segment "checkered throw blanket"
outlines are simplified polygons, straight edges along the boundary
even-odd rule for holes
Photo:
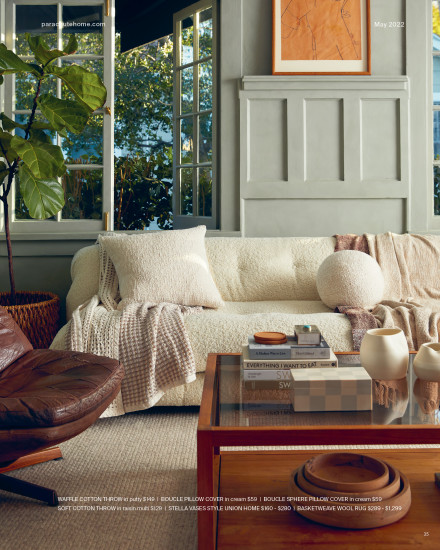
[[[100,272],[99,293],[80,307],[73,313],[65,343],[67,349],[93,353],[119,359],[125,366],[125,376],[120,393],[102,416],[115,416],[134,411],[146,409],[155,405],[167,389],[196,380],[195,363],[190,343],[184,326],[183,315],[200,312],[202,308],[181,306],[169,303],[131,303],[119,311],[118,304],[120,300],[117,275],[114,266],[98,239],[100,260]]]

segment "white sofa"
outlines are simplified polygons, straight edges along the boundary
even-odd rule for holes
[[[317,270],[324,259],[334,252],[335,239],[330,237],[314,238],[240,238],[214,237],[205,239],[206,250],[212,275],[225,303],[221,309],[204,309],[202,313],[184,316],[185,324],[193,349],[196,362],[197,378],[195,382],[169,390],[158,405],[199,405],[207,356],[211,352],[240,352],[249,335],[261,330],[280,331],[291,334],[295,324],[316,324],[331,347],[336,351],[349,351],[353,349],[353,343],[350,322],[345,315],[335,313],[320,301],[315,282]],[[71,272],[73,281],[67,297],[67,316],[69,320],[74,309],[96,294],[98,290],[99,260],[97,246],[90,246],[80,250],[73,258]],[[61,346],[67,328],[63,327],[52,344],[53,349]]]

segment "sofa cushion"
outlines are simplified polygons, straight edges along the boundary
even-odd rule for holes
[[[120,308],[131,302],[147,302],[155,304],[165,302],[189,306],[201,306],[216,308],[224,304],[211,275],[205,249],[205,225],[191,229],[132,235],[99,236],[99,240],[114,264],[118,278],[121,299]]]
[[[319,327],[330,346],[336,351],[347,351],[353,349],[351,326],[347,316],[334,313],[320,301],[265,301],[261,302],[226,302],[224,307],[217,310],[204,310],[201,314],[184,316],[184,321],[194,354],[196,365],[196,372],[204,372],[206,368],[206,361],[209,353],[234,353],[241,352],[243,344],[247,343],[248,336],[258,331],[279,331],[292,335],[295,324],[315,324]]]
[[[214,237],[206,239],[206,250],[213,277],[224,300],[230,301],[299,300],[320,300],[316,285],[316,273],[322,261],[334,251],[335,239],[331,237],[305,238],[244,238]]]

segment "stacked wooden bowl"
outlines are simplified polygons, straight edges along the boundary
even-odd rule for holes
[[[351,529],[363,529],[383,526],[396,522],[406,515],[411,505],[411,493],[409,483],[406,477],[389,463],[370,456],[352,453],[328,453],[314,457],[292,472],[289,483],[288,495],[292,508],[305,517],[322,524]]]

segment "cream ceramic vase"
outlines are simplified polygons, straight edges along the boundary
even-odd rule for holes
[[[414,371],[417,377],[425,381],[440,382],[440,343],[426,343],[422,344],[414,360],[413,365]]]
[[[397,328],[387,329],[380,328],[368,330],[362,341],[360,349],[360,357],[361,363],[372,379],[389,380],[396,380],[404,378],[407,374],[409,357],[409,351],[406,339],[402,330]]]

